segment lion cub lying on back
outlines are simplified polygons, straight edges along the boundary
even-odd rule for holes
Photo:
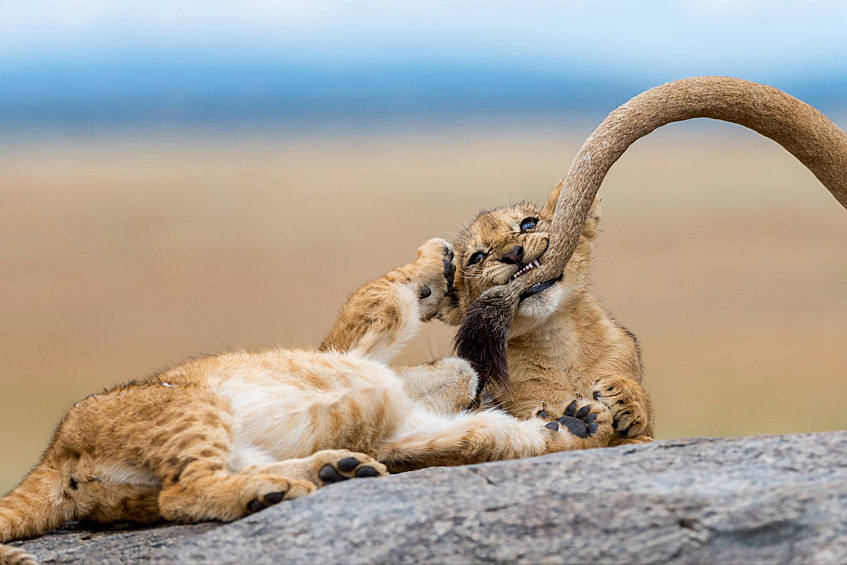
[[[90,396],[75,405],[61,422],[40,464],[0,504],[0,543],[41,534],[70,520],[154,522],[161,519],[182,521],[233,520],[286,499],[298,498],[332,482],[434,465],[457,465],[606,445],[612,433],[610,413],[602,403],[582,400],[570,406],[560,422],[539,420],[521,421],[499,411],[463,412],[476,396],[477,376],[466,361],[454,358],[418,366],[392,369],[387,364],[424,321],[433,317],[452,293],[453,253],[444,240],[431,240],[418,250],[418,259],[370,283],[351,296],[319,352],[277,349],[260,353],[237,352],[193,360],[157,376]],[[35,563],[20,549],[0,545],[0,565]]]
[[[497,404],[514,416],[523,419],[546,415],[544,400],[555,400],[557,410],[577,398],[595,398],[608,406],[614,418],[615,435],[609,440],[611,445],[649,441],[654,433],[654,418],[651,400],[641,384],[643,372],[638,344],[635,337],[602,308],[590,289],[590,265],[599,217],[599,201],[595,200],[576,249],[564,272],[557,278],[536,284],[524,293],[512,323],[507,352],[509,383],[488,383],[487,391]],[[525,203],[481,213],[456,239],[455,252],[458,269],[455,278],[455,294],[439,313],[440,318],[451,324],[461,324],[471,304],[487,289],[506,284],[544,263],[548,242],[547,232],[562,186],[561,182],[551,193],[544,209]],[[469,339],[460,332],[456,339]],[[475,334],[474,340],[485,339]]]

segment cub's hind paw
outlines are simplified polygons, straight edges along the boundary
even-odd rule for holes
[[[613,419],[613,426],[617,434],[624,438],[635,438],[647,434],[649,425],[649,417],[646,400],[642,395],[640,384],[624,377],[616,376],[609,376],[598,380],[593,389],[593,398],[601,402],[608,407]]]
[[[604,445],[613,432],[611,415],[608,409],[602,403],[583,399],[575,399],[563,409],[549,409],[546,403],[542,403],[542,407],[535,413],[536,417],[549,422],[544,426],[555,431],[562,430],[579,439],[588,440],[598,445]]]
[[[246,505],[246,513],[254,513],[276,504],[282,501],[301,497],[316,490],[316,486],[308,481],[287,479],[270,475],[264,476],[256,474],[251,482],[250,489],[252,493]]]
[[[317,478],[321,486],[347,480],[351,478],[368,478],[388,475],[386,467],[371,457],[361,453],[357,453],[344,450],[332,450],[332,451],[319,452]]]

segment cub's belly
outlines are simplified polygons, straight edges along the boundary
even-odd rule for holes
[[[322,449],[345,449],[367,452],[377,443],[393,435],[411,408],[411,401],[405,393],[398,377],[386,366],[356,357],[328,353],[281,351],[261,367],[224,379],[218,389],[229,401],[233,418],[233,446],[230,467],[235,470],[248,466],[307,456]]]

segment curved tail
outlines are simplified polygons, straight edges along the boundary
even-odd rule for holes
[[[511,292],[518,295],[536,283],[557,276],[568,262],[577,244],[592,203],[609,169],[635,141],[666,124],[696,118],[709,118],[736,123],[756,131],[780,144],[806,166],[832,194],[843,207],[847,208],[847,134],[813,107],[776,88],[735,78],[704,76],[684,79],[658,86],[635,97],[612,112],[585,142],[572,163],[557,203],[552,223],[549,253],[552,260],[513,282]]]
[[[70,519],[71,505],[65,501],[61,474],[42,462],[13,490],[0,500],[0,544],[14,540],[41,535],[52,529],[59,527]],[[4,545],[0,545],[0,565],[33,565],[37,562],[33,557],[20,548]]]
[[[458,351],[470,356],[467,360],[476,365],[489,363],[490,368],[479,372],[486,379],[508,383],[508,374],[504,363],[490,363],[505,358],[506,337],[521,294],[534,284],[558,277],[573,254],[596,195],[609,169],[635,141],[666,124],[696,118],[709,118],[736,123],[754,130],[778,143],[809,168],[842,206],[847,208],[847,135],[815,108],[775,88],[735,78],[706,76],[684,79],[658,86],[635,97],[612,112],[585,142],[572,163],[557,202],[550,230],[549,259],[541,266],[510,283],[505,290],[489,289],[476,301],[482,304],[498,301],[499,306],[488,308],[485,313],[472,305],[457,334]],[[480,326],[481,316],[486,323]]]

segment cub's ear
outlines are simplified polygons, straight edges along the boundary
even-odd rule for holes
[[[583,229],[582,236],[588,239],[594,239],[596,235],[601,213],[600,198],[598,194],[594,199]],[[551,191],[549,195],[545,206],[541,213],[541,217],[548,221],[552,221],[554,211],[564,184],[564,180],[562,178]]]
[[[593,201],[582,232],[582,237],[592,240],[596,237],[600,219],[601,208],[599,195],[597,195]]]
[[[560,179],[553,189],[551,191],[548,197],[547,202],[541,213],[541,217],[547,221],[551,221],[560,194],[565,180]]]

